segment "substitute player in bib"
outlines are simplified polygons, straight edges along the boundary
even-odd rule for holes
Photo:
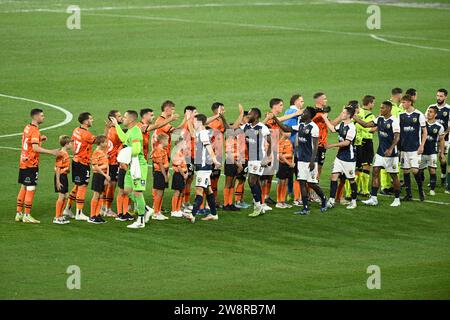
[[[341,173],[350,182],[351,192],[351,203],[345,208],[352,209],[356,208],[357,190],[357,186],[355,180],[356,161],[354,145],[354,139],[356,135],[356,129],[353,121],[353,117],[355,113],[355,109],[347,105],[341,113],[339,117],[332,121],[329,120],[326,113],[322,113],[322,116],[329,129],[333,132],[337,132],[339,136],[339,142],[336,144],[329,144],[325,147],[328,149],[333,148],[338,148],[336,159],[334,160],[331,177],[330,190],[330,197],[327,204],[328,209],[334,207],[337,188],[337,181]]]
[[[437,180],[436,171],[437,168],[438,156],[441,161],[446,158],[444,153],[445,147],[445,132],[444,128],[440,123],[436,121],[436,116],[438,112],[438,107],[434,106],[430,106],[427,110],[426,116],[427,118],[426,126],[427,130],[427,138],[424,147],[424,151],[421,157],[419,168],[422,177],[424,177],[424,170],[428,168],[430,179],[430,195],[435,196],[435,188]]]
[[[41,143],[47,140],[46,136],[40,134],[39,129],[39,125],[42,124],[45,118],[43,110],[39,109],[32,109],[30,113],[31,121],[24,129],[22,136],[22,144],[19,165],[19,175],[18,182],[21,186],[17,198],[17,204],[15,221],[29,223],[39,223],[41,222],[31,216],[31,210],[38,180],[39,164],[39,159],[40,153],[49,154],[56,156],[60,155],[59,150],[49,150],[41,147]]]
[[[271,142],[270,131],[267,126],[260,122],[261,112],[258,108],[252,108],[248,113],[248,123],[241,126],[246,138],[246,142],[249,156],[248,165],[248,182],[253,196],[254,206],[254,211],[248,216],[252,217],[256,217],[264,213],[263,207],[261,202],[262,198],[261,182],[260,179],[264,170],[272,161]]]
[[[302,215],[306,215],[310,213],[307,185],[314,190],[321,200],[321,206],[320,211],[324,213],[327,209],[326,202],[326,198],[318,183],[318,169],[317,154],[318,150],[319,128],[312,120],[316,114],[316,110],[311,107],[307,107],[304,111],[299,124],[293,127],[295,131],[295,151],[298,161],[297,165],[298,171],[297,178],[300,184],[303,206],[303,210],[294,213]]]
[[[145,228],[146,212],[146,207],[143,193],[146,188],[146,182],[148,171],[148,165],[143,152],[143,137],[141,131],[137,125],[138,119],[138,115],[136,111],[132,110],[127,110],[123,117],[123,123],[128,129],[125,134],[115,118],[110,118],[117,130],[118,135],[123,144],[131,148],[131,159],[125,176],[124,191],[135,204],[138,212],[138,217],[136,221],[127,227],[132,229]]]
[[[398,176],[399,169],[398,166],[398,154],[397,145],[400,139],[400,128],[398,118],[392,115],[392,103],[389,101],[385,101],[381,104],[380,111],[380,116],[368,122],[360,118],[355,118],[355,121],[361,126],[365,128],[377,128],[378,132],[379,145],[375,157],[373,166],[371,196],[368,200],[363,201],[364,204],[374,206],[378,205],[378,201],[377,196],[380,185],[380,170],[383,169],[389,174],[393,182],[393,185],[395,198],[391,205],[392,207],[396,207],[400,205],[400,184]]]
[[[88,217],[84,215],[83,211],[87,189],[89,183],[91,170],[90,165],[91,161],[92,145],[95,141],[95,137],[89,130],[92,126],[94,120],[92,116],[89,112],[83,112],[78,117],[79,127],[74,130],[72,134],[73,148],[72,173],[72,181],[75,185],[71,192],[67,206],[64,214],[73,217],[72,211],[71,210],[72,202],[76,200],[76,212],[75,219],[81,221],[87,221]]]
[[[217,169],[220,168],[221,164],[217,159],[211,144],[208,131],[205,127],[207,119],[205,115],[201,114],[196,114],[194,122],[194,128],[196,132],[196,144],[195,157],[196,175],[195,179],[196,193],[192,213],[186,214],[186,218],[190,220],[193,224],[195,221],[195,217],[203,201],[203,194],[206,193],[206,198],[211,212],[201,220],[218,220],[218,217],[216,209],[215,198],[211,186],[211,175],[213,168]]]
[[[410,172],[412,172],[416,181],[418,188],[420,200],[423,201],[425,197],[423,190],[423,182],[420,174],[419,173],[419,165],[427,137],[426,122],[425,117],[422,112],[414,108],[413,104],[413,100],[408,94],[402,97],[401,102],[405,112],[404,112],[399,115],[400,132],[400,161],[403,172],[406,195],[403,199],[405,201],[412,201]]]
[[[430,106],[436,106],[438,110],[436,116],[436,120],[443,126],[445,135],[445,141],[444,154],[447,155],[450,144],[449,134],[450,130],[450,105],[447,104],[447,100],[448,92],[446,89],[442,88],[437,90],[436,97],[436,104],[431,104]],[[441,182],[444,187],[446,180],[445,182],[447,176],[447,184],[446,188],[448,192],[450,189],[450,176],[447,172],[447,160],[445,156],[444,158],[440,158],[441,178]],[[448,172],[450,173],[450,167]]]

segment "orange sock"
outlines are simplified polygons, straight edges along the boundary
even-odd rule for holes
[[[282,191],[283,187],[282,183],[279,182],[277,186],[277,203],[281,203],[282,202],[281,198],[282,200]]]
[[[294,200],[300,201],[301,197],[300,185],[299,180],[295,180],[293,184],[294,198]]]
[[[225,187],[223,191],[223,196],[224,200],[223,201],[223,205],[225,206],[229,205],[228,200],[229,202],[229,195],[230,189],[226,187]]]
[[[123,210],[123,195],[118,195],[116,199],[116,202],[117,214],[121,214],[123,213],[122,208]]]
[[[25,206],[25,214],[30,214],[32,206],[35,193],[35,191],[29,190],[27,190],[25,196],[25,202],[24,200]]]
[[[67,203],[68,207],[71,208],[74,201],[76,201],[76,198],[78,187],[79,186],[75,185],[72,190],[69,196],[69,199]]]
[[[235,198],[236,202],[240,202],[241,201],[243,197],[245,181],[243,180],[238,180],[237,183],[235,190]]]
[[[230,187],[229,189],[228,196],[229,194],[228,203],[230,205],[234,204],[233,203],[233,197],[234,191],[234,187]]]
[[[202,203],[200,207],[200,209],[205,209],[206,201],[206,193],[207,192],[203,191],[203,199]]]
[[[98,201],[98,199],[96,199],[92,198],[91,203],[91,207],[90,216],[91,218],[95,216],[96,216],[96,212]]]
[[[113,201],[114,200],[114,196],[115,190],[112,186],[108,185],[106,192],[105,203],[106,208],[110,209]]]
[[[79,186],[77,191],[76,202],[76,209],[78,210],[82,210],[84,206],[85,199],[87,188],[87,186]]]
[[[23,211],[23,209],[25,197],[27,190],[25,188],[21,188],[19,191],[17,198],[17,203],[16,212],[18,212],[18,213]]]
[[[172,212],[175,212],[179,210],[177,210],[178,204],[178,202],[180,197],[175,195],[173,195],[172,200]]]
[[[266,197],[270,197],[271,188],[272,178],[274,177],[270,176],[268,180],[266,182],[265,191],[265,195]]]
[[[267,189],[265,184],[261,186],[261,203],[264,204],[265,202],[266,194],[267,196],[266,191]]]
[[[95,213],[97,217],[100,213],[101,208],[104,202],[104,200],[100,198],[98,201],[95,212]]]
[[[56,212],[55,217],[58,218],[62,216],[62,214],[64,207],[65,201],[58,198],[58,199],[56,203]]]
[[[288,187],[287,189],[287,182],[286,182],[282,184],[282,193],[281,197],[283,198],[281,198],[283,203],[286,201],[287,191]]]
[[[345,179],[343,184],[340,180],[337,190],[336,195],[336,200],[339,201],[342,197],[343,190],[345,186]]]
[[[186,184],[184,191],[184,203],[189,203],[190,199],[191,188],[191,184]]]
[[[129,197],[127,195],[123,195],[122,198],[122,203],[123,207],[122,212],[124,214],[128,213],[129,201]]]
[[[153,205],[154,213],[160,213],[160,212],[162,205],[162,196],[161,198],[154,188],[154,200]]]
[[[180,194],[180,196],[178,198],[176,211],[181,211],[181,209],[184,197],[183,194]]]

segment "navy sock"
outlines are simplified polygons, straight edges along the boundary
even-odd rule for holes
[[[394,190],[394,194],[395,198],[399,198],[400,196],[400,189],[396,190]]]
[[[195,215],[198,211],[203,201],[203,196],[199,195],[196,195],[193,206],[192,214]]]
[[[423,187],[422,178],[420,173],[418,173],[414,175],[414,177],[416,181],[418,187],[419,193],[422,193],[423,191]]]
[[[293,177],[291,174],[288,179],[288,194],[292,194],[293,192]]]
[[[302,203],[305,210],[309,210],[308,201],[308,196],[303,196],[302,194]]]
[[[212,194],[208,194],[206,198],[210,209],[210,213],[213,215],[215,215],[217,214],[214,193],[210,193]]]
[[[372,185],[371,192],[371,196],[372,196],[376,197],[378,192],[379,187],[373,187]]]
[[[337,185],[338,185],[337,181],[331,181],[330,186],[330,198],[335,198],[337,190]]]
[[[352,200],[356,200],[357,196],[357,185],[355,181],[353,179],[350,183],[351,192],[351,196]]]
[[[430,174],[430,189],[433,190],[435,189],[437,177],[436,174]]]
[[[444,176],[447,172],[447,163],[444,162],[443,164],[442,161],[440,165],[441,169],[441,177],[443,173]]]
[[[254,183],[256,184],[250,184],[250,188],[253,196],[254,201],[257,202],[261,202],[261,193],[262,195],[261,187],[259,183]]]
[[[411,196],[411,178],[409,173],[404,173],[404,183],[406,191],[406,194],[409,196]]]
[[[322,207],[324,207],[326,204],[326,198],[322,190],[319,185],[314,183],[315,184],[309,184],[309,185],[315,192],[320,198],[322,203]]]

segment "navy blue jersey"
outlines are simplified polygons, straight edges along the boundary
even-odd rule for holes
[[[239,127],[244,131],[246,140],[248,153],[249,161],[262,161],[266,155],[266,150],[265,145],[266,137],[270,135],[270,131],[267,126],[260,122],[253,126],[248,123]]]
[[[428,155],[437,154],[438,144],[440,138],[444,133],[445,132],[444,128],[441,124],[436,121],[437,122],[431,123],[433,124],[426,123],[427,131],[428,135],[424,146],[424,150],[423,154]]]
[[[450,106],[447,104],[443,105],[445,106],[440,107],[436,104],[434,104],[429,106],[434,106],[438,108],[438,111],[436,117],[437,122],[439,122],[443,127],[445,132],[447,130],[450,124]],[[448,132],[445,137],[445,140],[448,141],[449,137]]]
[[[396,117],[392,116],[386,120],[382,115],[373,120],[373,122],[377,127],[379,141],[379,145],[377,150],[377,154],[385,158],[385,151],[390,148],[393,142],[395,133],[400,133],[400,128],[399,123]],[[398,156],[397,146],[395,146],[390,157],[394,157]]]
[[[204,129],[196,133],[195,152],[195,165],[197,171],[204,170],[208,170],[208,171],[213,169],[212,164],[212,160],[207,150],[207,146],[211,144],[208,130]]]
[[[344,147],[340,147],[337,154],[337,158],[343,161],[350,162],[356,162],[355,152],[354,141],[356,134],[356,128],[353,122],[346,124],[342,122],[334,128],[336,129],[339,136],[339,142],[342,142],[346,140],[350,141],[349,145]]]
[[[297,125],[292,127],[295,131],[295,135],[297,142],[296,149],[296,153],[299,161],[304,162],[310,162],[313,154],[313,138],[318,138],[319,134],[319,128],[314,122],[306,123],[301,122]]]
[[[410,113],[404,112],[399,115],[400,131],[400,141],[401,151],[408,152],[413,152],[418,150],[421,143],[421,129],[426,126],[426,121],[423,113],[418,110],[414,110],[414,111]]]

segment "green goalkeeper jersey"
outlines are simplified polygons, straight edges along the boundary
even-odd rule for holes
[[[401,105],[401,103],[396,103],[391,100],[389,100],[392,104],[392,108],[391,112],[393,116],[398,118],[401,112],[402,114],[404,110]]]
[[[146,164],[146,161],[143,150],[143,136],[141,130],[138,126],[131,127],[125,134],[119,126],[117,126],[117,131],[119,138],[123,143],[125,145],[132,148],[132,156],[138,156],[140,164]]]
[[[370,132],[371,128],[365,128],[360,125],[357,123],[355,123],[356,129],[357,131],[354,144],[357,145],[362,145],[363,138],[364,139],[373,139],[373,133]],[[373,121],[376,117],[374,116],[370,110],[368,110],[361,108],[358,115],[359,118],[364,121],[367,122]]]

